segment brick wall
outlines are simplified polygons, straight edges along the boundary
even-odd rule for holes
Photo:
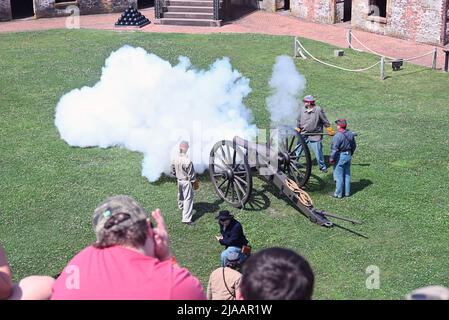
[[[0,0],[0,21],[7,21],[12,19],[11,12],[10,0]]]
[[[292,15],[306,20],[315,22],[324,23],[328,23],[330,24],[335,22],[335,0],[291,0],[290,5]]]
[[[445,26],[446,6],[448,0],[387,0],[387,14],[385,19],[380,18],[376,19],[367,15],[369,8],[369,0],[353,0],[352,17],[352,27],[373,32],[406,39],[410,39],[419,42],[440,45],[444,44],[447,40],[448,36],[444,36],[446,28]]]
[[[446,5],[444,9],[446,13],[445,22],[444,20],[445,25],[445,29],[443,31],[444,36],[445,40],[445,44],[449,43],[449,0],[447,0],[446,3]]]
[[[275,12],[276,10],[276,0],[262,0],[260,3],[260,9],[264,10],[268,12]]]

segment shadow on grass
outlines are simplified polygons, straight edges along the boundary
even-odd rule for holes
[[[407,72],[407,71],[405,68],[398,71],[395,71],[393,75],[386,76],[384,80],[401,77],[413,75],[428,72],[430,72],[435,71],[429,68],[424,68],[423,66],[423,69],[411,71]]]
[[[371,180],[367,179],[360,179],[359,181],[351,183],[351,191],[352,195],[357,194],[355,193],[359,192],[373,184],[373,183]]]
[[[335,186],[334,183],[332,174],[329,170],[329,173],[325,174],[323,174],[321,178],[320,176],[313,174],[311,174],[310,178],[304,189],[308,192],[317,192],[321,194],[326,194],[332,192]]]
[[[351,163],[351,166],[355,166],[366,167],[370,166],[372,164],[366,163]]]
[[[220,208],[220,203],[221,205],[224,201],[220,199],[213,202],[214,203],[200,202],[194,203],[193,209],[194,207],[195,212],[192,217],[192,221],[196,221],[206,214],[214,214],[218,212]]]
[[[259,190],[253,189],[252,193],[248,202],[245,206],[245,210],[250,211],[259,211],[268,209],[270,207],[271,203],[270,199],[265,195],[266,191],[266,186],[264,186],[263,189]]]

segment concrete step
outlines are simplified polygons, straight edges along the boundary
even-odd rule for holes
[[[190,12],[167,12],[162,16],[165,18],[173,18],[178,19],[182,18],[183,19],[213,19],[213,13]]]
[[[187,7],[185,6],[192,7],[213,7],[213,1],[211,0],[168,0],[170,1],[165,1],[165,5],[166,7],[173,6],[182,6]]]
[[[199,12],[208,13],[213,13],[213,7],[203,7],[189,6],[191,7],[185,6],[168,6],[167,8],[167,12],[194,12],[201,13]],[[168,13],[164,13],[165,16]]]
[[[158,23],[166,25],[173,25],[194,26],[202,26],[215,27],[219,27],[221,24],[221,20],[205,19],[193,19],[171,18],[163,18],[158,20]]]

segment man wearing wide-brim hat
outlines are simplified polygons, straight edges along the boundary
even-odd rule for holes
[[[226,266],[227,257],[230,253],[235,252],[239,254],[241,264],[248,257],[242,253],[242,246],[248,246],[248,241],[244,235],[243,228],[240,222],[238,222],[230,212],[226,210],[219,212],[219,215],[215,217],[219,222],[221,236],[215,236],[221,245],[225,246],[225,250],[221,254],[221,266]]]

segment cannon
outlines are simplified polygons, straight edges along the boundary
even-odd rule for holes
[[[250,199],[252,188],[252,174],[255,170],[265,177],[267,181],[278,188],[283,195],[287,196],[298,210],[311,221],[321,226],[328,227],[334,227],[334,223],[327,218],[331,217],[360,225],[361,222],[316,209],[310,196],[303,189],[310,177],[312,164],[309,148],[302,134],[291,128],[284,128],[278,131],[277,140],[270,139],[265,144],[248,141],[237,136],[232,141],[226,140],[218,141],[213,147],[210,153],[209,166],[210,177],[216,192],[222,200],[237,208],[243,208]]]

